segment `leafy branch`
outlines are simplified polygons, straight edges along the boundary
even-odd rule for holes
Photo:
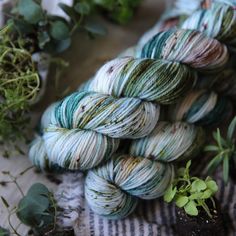
[[[173,201],[176,205],[176,206],[180,208],[184,208],[185,212],[189,215],[193,216],[197,216],[199,212],[199,208],[203,208],[211,219],[212,216],[210,210],[206,202],[209,198],[215,208],[215,203],[213,197],[217,191],[218,187],[215,181],[208,177],[204,180],[197,177],[191,177],[189,173],[189,169],[192,161],[188,161],[185,168],[180,168],[177,173],[177,175],[173,182],[166,191],[164,195],[164,200],[169,203]]]
[[[23,191],[18,183],[18,178],[22,176],[33,167],[29,167],[15,176],[13,176],[8,170],[2,173],[10,177],[10,181],[4,181],[4,184],[10,183],[14,183],[22,196],[22,198],[18,204],[18,206],[11,209],[9,204],[5,198],[1,196],[2,203],[6,208],[8,212],[8,221],[12,232],[10,233],[20,236],[20,233],[18,233],[18,228],[22,223],[26,225],[31,227],[35,235],[50,235],[54,233],[56,229],[56,221],[57,205],[54,199],[53,195],[43,184],[37,183],[31,186],[26,195],[23,192]],[[11,218],[15,213],[20,221],[20,222],[16,227],[12,223]],[[2,232],[8,232],[3,230],[2,228]],[[1,227],[0,230],[1,233]]]
[[[217,132],[213,132],[213,138],[215,142],[215,145],[210,145],[206,146],[204,150],[207,152],[211,152],[215,153],[215,154],[214,158],[210,161],[207,167],[207,168],[209,172],[210,173],[214,172],[217,168],[218,166],[223,165],[223,178],[225,183],[228,183],[229,175],[229,169],[230,161],[236,162],[235,138],[236,118],[236,116],[231,122],[228,128],[226,137],[224,138],[221,134],[221,132],[219,128],[217,128]]]

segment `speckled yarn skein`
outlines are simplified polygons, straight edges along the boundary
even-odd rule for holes
[[[144,138],[133,140],[130,147],[129,155],[114,156],[111,160],[89,171],[86,177],[85,186],[85,196],[88,203],[92,210],[96,213],[103,216],[114,219],[125,217],[134,211],[139,199],[154,199],[162,196],[166,189],[169,185],[174,175],[174,170],[171,162],[175,160],[180,160],[192,158],[197,155],[204,142],[204,133],[202,129],[190,124],[182,122],[177,122],[172,124],[167,122],[159,122],[151,134]]]
[[[98,71],[91,83],[87,91],[80,92],[76,92],[64,99],[55,106],[53,113],[54,118],[50,125],[46,128],[43,136],[44,146],[49,161],[67,169],[77,169],[84,170],[89,169],[108,159],[117,150],[120,138],[129,138],[133,139],[143,137],[149,134],[154,128],[158,120],[159,114],[159,105],[156,103],[165,104],[173,103],[180,97],[194,81],[195,74],[193,69],[210,73],[221,69],[227,61],[228,55],[226,47],[214,39],[209,38],[200,33],[190,30],[173,30],[159,34],[145,46],[142,54],[137,58],[117,58],[106,64]],[[36,164],[40,164],[34,157],[30,157]]]

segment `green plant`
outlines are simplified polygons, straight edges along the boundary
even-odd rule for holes
[[[177,171],[177,175],[173,182],[166,191],[164,195],[164,200],[169,203],[170,202],[175,202],[176,206],[180,208],[184,208],[185,212],[189,215],[193,216],[197,216],[199,212],[199,208],[203,208],[205,210],[209,217],[212,217],[210,210],[206,202],[209,198],[215,208],[215,203],[213,197],[217,191],[218,187],[215,181],[208,177],[204,180],[197,177],[191,177],[189,173],[189,169],[192,161],[188,161],[185,168],[181,168]]]
[[[0,30],[0,101],[0,140],[15,139],[22,136],[22,129],[29,119],[26,114],[30,104],[35,98],[38,92],[40,85],[40,81],[36,66],[31,57],[31,52],[25,49],[29,41],[26,39],[19,38],[15,39],[11,38],[10,35],[14,27],[10,24]]]
[[[1,227],[0,228],[0,236],[10,236],[10,234],[8,230]]]
[[[20,200],[16,213],[21,222],[31,227],[33,231],[40,235],[44,233],[48,233],[54,231],[56,224],[56,213],[57,207],[53,195],[47,188],[47,187],[39,183],[35,183],[37,184],[32,185],[25,196]]]
[[[134,10],[137,7],[141,0],[137,0],[133,1],[129,0],[75,0],[73,6],[69,6],[65,4],[61,3],[59,5],[64,12],[70,17],[71,21],[66,21],[63,17],[50,15],[41,7],[41,0],[18,0],[17,6],[13,9],[10,22],[15,26],[16,33],[24,37],[29,37],[33,39],[32,46],[36,50],[42,50],[52,54],[61,52],[65,50],[70,46],[72,34],[77,30],[86,30],[90,35],[97,34],[103,34],[106,32],[104,28],[94,20],[92,21],[93,16],[102,11],[106,11],[110,18],[111,18],[117,22],[123,24],[128,22],[132,18]]]
[[[236,116],[231,122],[227,130],[227,134],[225,138],[222,137],[220,129],[218,127],[216,132],[213,132],[213,137],[216,144],[214,145],[210,145],[206,146],[204,150],[208,152],[214,152],[215,154],[214,158],[210,161],[207,167],[208,171],[211,173],[216,170],[217,167],[222,164],[223,166],[223,178],[225,183],[227,183],[229,178],[229,166],[230,161],[236,162],[236,158],[235,139]]]

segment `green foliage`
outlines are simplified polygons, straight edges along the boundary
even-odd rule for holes
[[[103,9],[107,12],[109,17],[115,21],[121,24],[124,24],[131,20],[131,19],[133,16],[135,8],[140,4],[141,0],[94,0],[94,3],[101,7]]]
[[[20,201],[18,205],[17,211],[17,215],[21,222],[29,226],[38,233],[45,233],[53,230],[55,226],[56,207],[55,202],[53,196],[43,184],[37,183],[32,185],[26,195]]]
[[[1,30],[0,31],[0,100],[0,140],[11,139],[22,136],[22,129],[29,119],[26,115],[29,105],[35,98],[40,86],[40,81],[35,64],[32,59],[31,54],[25,47],[28,42],[27,40],[22,40],[21,38],[15,39],[10,38],[9,36],[12,30],[12,25],[9,25]]]
[[[202,207],[211,218],[212,216],[206,202],[207,199],[211,199],[214,204],[213,196],[217,192],[218,188],[217,183],[208,176],[205,180],[195,177],[191,177],[189,174],[189,169],[191,164],[191,160],[186,164],[186,168],[180,168],[178,171],[177,176],[169,187],[166,191],[164,195],[164,200],[169,203],[170,202],[175,202],[176,206],[180,208],[184,208],[185,212],[189,215],[193,216],[197,216],[199,211],[197,208]]]
[[[31,0],[20,0],[18,6],[18,10],[19,12],[29,24],[35,24],[39,22],[39,21],[43,19],[43,13],[42,9],[39,4]]]
[[[223,165],[223,178],[225,183],[228,183],[229,175],[229,169],[230,161],[232,161],[236,162],[235,138],[236,118],[236,116],[231,122],[228,128],[226,137],[224,139],[222,136],[219,127],[216,132],[213,132],[213,136],[215,143],[215,145],[210,145],[206,146],[204,150],[208,152],[212,152],[216,154],[215,155],[213,159],[209,162],[208,167],[207,167],[209,172],[211,173],[216,170],[217,166]]]
[[[91,34],[104,34],[105,32],[104,27],[97,23],[97,21],[92,21],[90,16],[94,16],[98,13],[103,12],[116,22],[123,24],[128,22],[132,18],[134,10],[140,2],[142,0],[129,1],[131,0],[118,0],[120,1],[112,0],[105,1],[95,0],[75,0],[74,5],[70,6],[60,3],[59,5],[64,12],[70,17],[71,21],[66,21],[63,17],[49,15],[42,8],[41,1],[33,0],[19,0],[16,8],[12,11],[13,13],[11,21],[15,27],[17,33],[24,37],[29,37],[33,39],[32,45],[36,51],[39,49],[53,54],[62,52],[70,46],[72,34],[77,30],[84,30]]]
[[[10,232],[7,230],[1,227],[0,228],[0,236],[10,236]]]

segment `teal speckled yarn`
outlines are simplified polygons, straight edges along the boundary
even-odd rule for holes
[[[76,92],[62,100],[54,109],[50,125],[44,129],[43,139],[46,152],[49,161],[62,167],[68,169],[77,169],[84,170],[89,169],[108,159],[117,150],[120,138],[129,138],[133,139],[143,137],[147,135],[154,129],[159,117],[159,106],[156,102],[163,104],[173,103],[181,96],[194,81],[195,74],[192,68],[202,71],[210,72],[219,70],[227,61],[228,55],[226,47],[218,42],[217,40],[211,39],[197,32],[189,30],[177,30],[167,32],[159,35],[145,46],[144,54],[139,56],[139,58],[117,58],[105,64],[97,73],[94,78],[83,88],[87,91]],[[32,157],[35,163],[43,163],[34,159],[38,157]],[[183,52],[180,57],[179,52]]]
[[[156,161],[169,162],[176,160],[180,160],[193,158],[198,155],[204,144],[205,140],[205,133],[202,128],[194,125],[183,122],[176,122],[172,123],[161,121],[157,125],[151,134],[143,138],[132,141],[130,147],[129,154],[136,156],[140,156],[151,159]]]
[[[232,112],[232,105],[226,98],[219,96],[213,92],[209,92],[205,90],[198,90],[194,91],[191,91],[187,96],[182,99],[174,106],[169,106],[169,119],[173,121],[185,121],[187,122],[205,126],[210,125],[216,124],[224,120],[230,116]]]
[[[235,101],[236,99],[236,71],[232,69],[228,68],[227,68],[222,71],[222,72],[217,74],[213,76],[207,76],[201,75],[199,78],[195,87],[198,89],[206,89],[215,91],[218,93],[230,98],[231,99]]]
[[[160,32],[145,44],[142,50],[138,53],[141,57],[156,58],[164,59],[170,61],[177,61],[186,64],[195,69],[202,72],[215,72],[222,69],[225,65],[228,60],[228,55],[226,47],[218,42],[219,41],[209,38],[208,38],[196,31],[188,30],[178,30],[175,29],[163,32]]]
[[[202,128],[183,122],[177,122],[173,123],[165,122],[159,122],[152,133],[145,137],[137,140],[132,140],[129,151],[129,155],[123,155],[118,157],[114,156],[113,159],[96,168],[89,171],[85,183],[85,196],[88,203],[92,210],[98,214],[110,218],[122,218],[128,215],[134,210],[137,203],[137,198],[148,199],[153,199],[162,196],[164,192],[174,176],[174,170],[172,166],[169,162],[176,160],[180,160],[192,158],[196,156],[202,148],[205,140],[205,135]]]
[[[216,2],[211,5],[208,9],[199,10],[195,12],[189,17],[185,20],[181,27],[181,28],[186,29],[194,29],[198,30],[211,37],[215,38],[233,48],[236,48],[236,14],[235,10],[236,4],[232,2],[227,1],[232,4],[220,3]]]
[[[164,104],[169,104],[174,102],[185,92],[189,89],[195,80],[195,75],[192,70],[188,68],[188,67],[177,62],[169,62],[165,60],[145,59],[135,59],[131,57],[126,57],[124,58],[117,58],[105,64],[97,73],[94,79],[90,83],[83,86],[83,90],[88,90],[110,95],[114,97],[134,97],[139,98],[145,101],[149,101]]]
[[[135,157],[128,155],[123,155],[119,156],[115,156],[105,164],[89,171],[85,180],[85,196],[88,203],[92,210],[99,215],[113,219],[123,218],[132,213],[136,206],[139,198],[142,199],[154,199],[163,195],[172,180],[174,172],[172,164],[166,164],[141,157]]]

